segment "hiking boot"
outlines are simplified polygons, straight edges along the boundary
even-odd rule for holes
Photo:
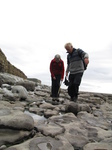
[[[52,97],[52,101],[55,101],[57,99],[54,97]]]
[[[76,98],[75,96],[71,98],[71,101],[77,102],[77,96]]]
[[[55,97],[54,98],[53,96],[52,101],[56,101],[59,102],[59,98]]]

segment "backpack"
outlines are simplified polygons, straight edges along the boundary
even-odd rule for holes
[[[81,57],[79,53],[78,48],[77,50],[78,54],[82,60],[84,66],[84,70],[86,70],[88,65],[86,63],[85,65],[84,58]]]

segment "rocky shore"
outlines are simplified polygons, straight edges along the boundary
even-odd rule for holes
[[[61,91],[59,99],[52,101],[52,98],[50,96],[50,86],[42,85],[41,82],[33,81],[25,79],[12,75],[5,73],[0,73],[0,79],[1,83],[0,92],[0,150],[112,150],[112,94],[85,92],[80,91],[77,103],[71,102],[66,89],[61,89]],[[37,118],[33,117],[37,115]]]

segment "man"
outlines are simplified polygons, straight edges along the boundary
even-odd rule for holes
[[[68,55],[67,56],[67,62],[66,77],[67,77],[69,72],[70,72],[69,76],[69,80],[68,93],[71,98],[71,100],[76,102],[78,97],[79,88],[83,74],[85,69],[84,67],[84,63],[85,63],[86,66],[89,63],[88,54],[83,51],[84,50],[78,49],[73,48],[72,44],[70,43],[66,43],[65,46],[64,46],[67,51]],[[82,61],[84,60],[84,62]]]
[[[63,81],[64,75],[64,63],[59,54],[55,55],[55,56],[53,60],[51,60],[50,67],[51,79],[52,83],[51,92],[51,97],[59,97],[59,91],[60,85],[60,81]]]

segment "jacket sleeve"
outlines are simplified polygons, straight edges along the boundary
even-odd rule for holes
[[[78,52],[80,56],[82,59],[87,58],[89,58],[88,54],[81,49],[78,49]]]
[[[53,62],[51,61],[50,65],[50,69],[51,77],[55,77],[53,71],[52,66]]]

